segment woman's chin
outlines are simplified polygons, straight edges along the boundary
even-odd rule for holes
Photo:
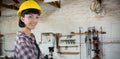
[[[31,30],[35,29],[35,27],[33,28],[31,28]]]
[[[36,28],[34,27],[29,28],[32,30]]]

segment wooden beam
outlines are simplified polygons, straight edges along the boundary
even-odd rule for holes
[[[61,8],[61,0],[57,1],[48,3],[56,7]]]
[[[0,0],[0,5],[2,2],[2,0]]]
[[[13,5],[9,5],[1,3],[0,6],[7,8],[12,9],[18,10],[19,8]]]
[[[16,3],[18,4],[21,3],[17,0],[12,0]]]
[[[0,6],[0,17],[1,15],[1,4]],[[2,0],[0,0],[0,5],[2,2]]]
[[[1,15],[1,9],[0,11],[0,17]]]
[[[57,7],[61,8],[61,1],[57,1],[54,3],[58,6]]]

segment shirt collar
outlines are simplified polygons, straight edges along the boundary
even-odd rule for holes
[[[33,41],[35,41],[35,37],[33,33],[31,33],[31,36],[28,36],[24,33],[20,31],[17,32],[19,33],[17,33],[19,37],[25,37],[31,39]]]

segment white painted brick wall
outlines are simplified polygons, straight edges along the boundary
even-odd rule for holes
[[[87,30],[88,27],[95,26],[99,29],[102,25],[104,31],[105,31],[108,33],[103,36],[104,40],[104,41],[108,42],[115,41],[120,41],[120,23],[120,1],[118,0],[105,0],[104,2],[106,13],[101,16],[94,13],[90,11],[89,6],[90,6],[91,0],[62,0],[62,8],[57,8],[51,5],[47,4],[41,4],[41,5],[43,9],[43,13],[41,17],[40,15],[40,21],[35,30],[33,30],[33,31],[36,36],[38,44],[39,43],[41,39],[40,36],[41,36],[40,34],[44,32],[52,32],[57,33],[55,32],[60,32],[64,34],[68,34],[73,31],[78,32],[78,27],[83,27],[83,32]],[[0,17],[0,32],[6,35],[9,33],[15,34],[21,28],[19,28],[17,23],[18,21],[18,19],[16,15],[16,11],[8,9],[9,10],[6,10],[2,11],[2,17]],[[120,50],[119,52],[120,47],[119,46],[120,44],[106,44],[105,46],[104,44],[105,55],[105,59],[120,59]],[[74,56],[64,55],[59,55],[55,53],[56,58],[59,59],[69,59],[74,58],[79,59],[79,55]],[[84,45],[81,47],[84,47],[82,50],[84,50],[82,54],[84,57],[81,58],[84,59],[88,59],[85,57],[85,46]],[[9,40],[9,38],[5,38],[4,40]],[[40,46],[42,50],[43,47]],[[43,51],[44,53],[46,52],[44,51]],[[84,35],[83,38],[84,40]],[[12,35],[11,37],[13,37]],[[8,55],[10,55],[9,53]]]

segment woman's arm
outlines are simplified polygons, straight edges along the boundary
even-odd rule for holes
[[[25,42],[21,42],[20,44],[19,42],[19,52],[20,50],[19,57],[21,59],[35,59],[38,58],[34,56],[36,55],[32,52],[32,50],[29,45]]]

